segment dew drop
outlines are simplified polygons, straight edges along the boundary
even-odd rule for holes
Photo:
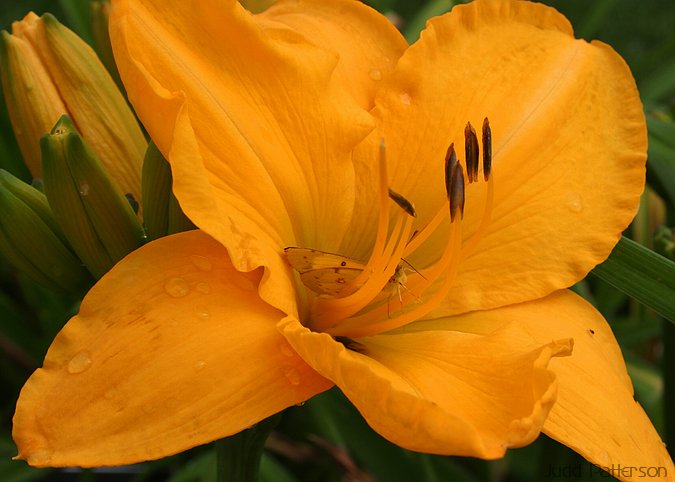
[[[598,460],[600,464],[600,466],[609,467],[610,465],[611,459],[609,453],[606,451],[602,451],[598,456]]]
[[[196,362],[194,366],[194,370],[198,372],[199,371],[203,370],[205,368],[207,364],[205,361],[201,360],[201,361]]]
[[[196,291],[203,294],[207,294],[210,293],[211,289],[209,283],[203,282],[196,284],[195,289]]]
[[[571,193],[568,197],[567,204],[567,208],[574,213],[578,213],[582,212],[583,208],[583,203],[582,198],[580,194],[575,192],[576,193]]]
[[[109,400],[111,400],[116,397],[116,390],[112,389],[105,391],[103,395],[104,399]]]
[[[150,415],[156,412],[158,407],[156,404],[152,404],[146,403],[141,406],[142,411],[146,414]]]
[[[84,184],[80,185],[79,192],[82,196],[86,196],[88,195],[90,191],[90,187],[88,183],[82,183]]]
[[[278,344],[279,348],[279,349],[284,356],[288,357],[292,357],[294,354],[294,352],[291,347],[287,342],[282,342]]]
[[[411,105],[412,99],[409,93],[405,92],[402,92],[399,97],[402,103],[406,105]]]
[[[92,361],[90,355],[87,351],[81,351],[74,356],[69,362],[67,367],[67,371],[72,374],[78,374],[83,372],[87,370],[91,365]]]
[[[212,268],[212,262],[207,258],[203,256],[197,255],[192,255],[191,259],[194,265],[199,269],[203,271],[210,271]]]
[[[301,378],[300,374],[296,368],[289,367],[282,368],[284,375],[291,385],[297,386],[301,383]]]
[[[380,81],[382,78],[382,72],[378,69],[371,69],[369,72],[369,76],[372,80],[376,81]]]
[[[208,311],[204,310],[199,310],[201,311],[197,311],[196,314],[197,318],[202,321],[208,321],[210,317],[210,313]]]
[[[189,291],[189,286],[185,280],[185,279],[178,277],[168,279],[164,287],[167,294],[172,297],[176,298],[180,298],[186,296]]]

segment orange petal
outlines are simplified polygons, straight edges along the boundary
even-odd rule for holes
[[[332,52],[340,57],[335,72],[339,80],[362,107],[369,110],[373,107],[374,95],[381,81],[392,72],[398,59],[408,46],[404,38],[388,19],[378,12],[362,3],[349,0],[324,0],[320,2],[302,2],[298,0],[284,0],[276,3],[260,16],[283,24],[302,34],[314,44]]]
[[[430,21],[420,40],[405,53],[376,102],[389,157],[392,188],[415,203],[421,224],[436,212],[444,199],[443,160],[448,145],[453,141],[463,163],[463,130],[468,120],[479,130],[485,116],[489,117],[493,139],[494,208],[487,231],[474,254],[462,262],[453,293],[438,316],[505,305],[535,299],[572,284],[605,259],[634,214],[643,185],[647,142],[645,120],[635,83],[625,62],[607,45],[574,39],[569,23],[553,9],[536,3],[492,0],[456,6],[451,13]],[[485,183],[468,185],[464,224],[465,240],[473,235],[482,219],[486,193]],[[421,256],[423,262],[437,258],[443,236]],[[427,264],[412,257],[409,261],[416,266]]]
[[[327,335],[311,332],[291,318],[281,322],[280,328],[296,351],[317,371],[337,384],[375,430],[394,443],[409,449],[432,453],[495,458],[503,456],[506,448],[524,445],[536,438],[555,399],[555,376],[546,367],[552,356],[568,354],[571,348],[569,341],[547,342],[539,347],[523,349],[524,344],[532,345],[532,339],[519,330],[509,327],[495,334],[484,336],[448,331],[432,331],[359,338],[351,351]]]
[[[592,306],[572,292],[559,291],[543,299],[486,312],[477,312],[450,319],[449,323],[443,320],[426,321],[409,325],[406,330],[456,329],[469,332],[485,334],[500,330],[510,323],[516,323],[533,338],[533,347],[553,339],[573,336],[574,346],[572,356],[552,360],[549,366],[558,376],[558,398],[544,425],[544,432],[577,452],[591,462],[602,467],[666,467],[669,474],[675,473],[675,468],[658,434],[643,410],[633,398],[633,389],[618,345],[606,321]],[[639,480],[620,476],[615,472],[615,477],[625,480]]]
[[[70,320],[50,347],[43,367],[33,374],[21,392],[14,418],[14,438],[20,451],[18,457],[35,466],[92,466],[125,464],[163,457],[237,432],[289,406],[305,400],[332,385],[301,360],[274,327],[282,314],[259,299],[256,292],[261,270],[243,274],[234,270],[223,247],[201,231],[191,231],[155,241],[129,255],[109,272],[87,295],[77,316]]]
[[[247,271],[263,264],[270,267],[270,277],[285,276],[285,266],[279,254],[288,245],[320,245],[329,250],[338,245],[350,218],[354,195],[354,177],[350,151],[372,128],[372,118],[359,107],[334,73],[338,60],[333,53],[319,48],[297,32],[279,22],[250,14],[234,0],[217,3],[148,0],[142,2],[122,0],[115,3],[111,14],[112,40],[120,71],[132,101],[153,139],[172,164],[174,189],[184,211],[193,222],[227,247],[235,266]],[[284,303],[293,296],[271,300],[264,285],[263,296],[276,306],[288,311]]]

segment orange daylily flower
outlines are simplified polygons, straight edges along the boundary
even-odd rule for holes
[[[672,474],[673,464],[643,410],[636,404],[620,350],[604,318],[585,301],[565,289],[605,259],[634,214],[644,183],[647,129],[632,75],[620,57],[606,45],[575,40],[568,21],[552,9],[528,2],[478,0],[431,21],[418,42],[409,47],[383,16],[352,0],[282,1],[254,16],[233,0],[191,3],[172,0],[115,0],[111,16],[111,35],[120,71],[138,115],[172,166],[175,193],[188,217],[201,229],[156,240],[126,257],[94,287],[51,346],[44,364],[24,386],[13,422],[20,457],[33,465],[113,465],[157,458],[236,433],[337,384],[374,429],[397,445],[424,452],[498,458],[509,448],[529,444],[542,430],[600,466],[663,466]],[[491,142],[467,135],[469,144],[492,148],[492,170],[485,177],[473,154],[461,150],[467,120],[479,127],[486,116],[492,127]],[[459,159],[455,164],[449,144],[454,143]]]

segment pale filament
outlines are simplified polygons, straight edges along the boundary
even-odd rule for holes
[[[489,178],[487,182],[487,187],[486,200],[481,222],[478,228],[468,241],[466,241],[462,247],[462,258],[469,258],[475,251],[477,246],[484,236],[491,219],[493,209],[494,197],[494,172]]]
[[[403,303],[407,304],[416,298],[413,293],[419,289],[422,291],[438,278],[442,272],[446,274],[442,284],[433,294],[430,298],[408,311],[400,312],[394,316],[388,316],[388,302],[366,313],[349,318],[333,328],[326,331],[333,336],[343,336],[353,338],[373,335],[394,329],[405,325],[420,318],[439,306],[451,288],[459,265],[459,256],[461,241],[461,220],[457,219],[451,226],[450,241],[441,259],[433,266],[432,270],[436,277],[432,277],[432,273],[427,273],[429,277],[422,278],[418,286],[410,286],[410,291],[403,294]]]
[[[380,265],[387,262],[381,257],[388,250],[386,243],[389,224],[389,216],[390,204],[388,196],[388,178],[386,160],[386,148],[384,139],[381,139],[378,152],[378,205],[379,209],[378,214],[378,223],[375,242],[369,259],[364,270],[357,277],[346,284],[342,291],[343,296],[351,294],[357,291],[369,278],[374,273],[383,269]]]

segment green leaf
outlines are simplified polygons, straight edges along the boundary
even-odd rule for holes
[[[429,0],[424,6],[417,11],[407,23],[403,32],[404,36],[409,43],[413,43],[419,37],[420,31],[425,28],[426,21],[430,18],[437,16],[450,11],[460,1],[448,0]]]
[[[577,36],[587,39],[592,39],[596,36],[597,32],[601,30],[604,24],[611,20],[612,14],[617,5],[617,0],[597,0],[594,2],[589,2],[587,11],[586,11],[582,21],[575,29]]]
[[[650,117],[648,119],[649,140],[647,169],[648,167],[648,181],[675,205],[675,123],[660,120]]]
[[[667,62],[655,72],[640,83],[639,88],[642,98],[647,104],[664,99],[671,95],[675,92],[675,59]]]
[[[623,237],[605,262],[594,269],[592,273],[666,318],[675,323],[675,263],[627,238]]]

